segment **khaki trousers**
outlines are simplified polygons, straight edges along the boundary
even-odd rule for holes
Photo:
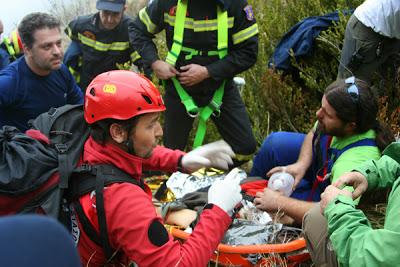
[[[333,246],[329,238],[329,235],[327,231],[327,221],[325,217],[321,214],[320,209],[320,204],[318,203],[304,215],[303,220],[302,228],[304,237],[305,237],[307,248],[310,254],[312,260],[315,266],[338,266],[336,254],[333,249]]]
[[[337,79],[343,79],[351,76],[355,76],[360,79],[370,84],[373,76],[373,75],[377,70],[380,75],[386,75],[386,70],[389,66],[393,72],[395,60],[399,57],[398,54],[400,50],[400,40],[395,38],[389,38],[376,33],[373,29],[366,26],[358,20],[354,14],[350,18],[346,27],[346,31],[344,43],[343,45]],[[349,64],[353,57],[353,53],[357,51],[362,57],[361,63],[354,68],[350,67]],[[392,73],[395,74],[396,70]]]

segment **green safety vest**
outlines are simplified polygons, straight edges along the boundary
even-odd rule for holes
[[[215,112],[220,113],[226,80],[224,80],[220,87],[215,92],[212,99],[208,105],[204,107],[197,107],[192,98],[182,87],[177,79],[174,77],[171,79],[184,105],[189,116],[194,117],[200,115],[199,124],[194,141],[193,148],[195,148],[202,145],[206,130],[206,120]],[[182,50],[191,53],[184,58],[189,59],[194,55],[198,55],[200,52],[192,48],[182,47],[185,21],[186,17],[188,0],[178,1],[176,15],[176,20],[174,30],[173,44],[166,58],[166,62],[174,66]],[[209,51],[207,55],[217,55],[218,53],[220,60],[228,54],[228,16],[227,11],[223,12],[222,11],[219,5],[217,5],[218,33],[218,51]],[[165,81],[163,81],[164,85],[165,87]]]

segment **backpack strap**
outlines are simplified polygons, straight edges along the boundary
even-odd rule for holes
[[[308,201],[311,201],[314,191],[320,183],[325,181],[325,176],[331,173],[332,168],[335,162],[340,156],[342,154],[349,149],[360,146],[376,146],[376,142],[375,139],[368,139],[370,138],[360,140],[350,144],[345,147],[341,149],[331,148],[330,145],[332,138],[330,135],[326,144],[326,151],[325,155],[324,164],[321,169],[317,171],[315,180],[313,185],[311,194]],[[319,175],[320,171],[323,171],[323,176]],[[331,181],[326,181],[329,185],[330,182]],[[313,155],[314,153],[314,147],[313,149]],[[315,140],[315,135],[314,138]]]
[[[108,260],[104,266],[107,266],[115,260],[121,257],[122,252],[117,252],[110,244],[105,213],[103,195],[104,187],[114,183],[123,183],[127,182],[139,186],[144,190],[144,183],[142,177],[140,182],[133,179],[130,175],[116,167],[111,165],[93,165],[83,164],[76,168],[72,174],[69,199],[75,200],[75,206],[77,214],[81,222],[82,228],[85,233],[94,243],[103,248],[105,255]],[[81,205],[78,199],[79,197],[94,190],[96,193],[96,205],[99,227],[100,237],[85,214]]]
[[[80,201],[76,201],[74,206],[75,208],[76,213],[81,223],[82,229],[85,234],[97,245],[101,247],[102,247],[102,242],[100,237],[97,233],[94,228],[91,224],[84,211],[81,204],[80,205]]]
[[[371,139],[367,138],[369,139],[363,139],[356,142],[352,143],[345,147],[341,149],[332,148],[328,148],[327,152],[328,156],[330,159],[328,162],[328,171],[330,172],[332,168],[334,163],[340,156],[342,154],[349,149],[360,146],[377,146],[376,143],[375,139]]]
[[[123,183],[125,182],[134,184],[140,186],[144,191],[144,182],[142,177],[139,183],[139,181],[133,179],[130,175],[118,168],[114,166],[110,165],[95,165],[83,164],[73,170],[71,177],[71,181],[69,186],[70,190],[68,190],[67,198],[70,202],[76,200],[80,197],[95,190],[96,178],[99,170],[104,176],[104,186],[110,185],[114,183]]]
[[[57,151],[59,171],[59,186],[61,190],[69,188],[68,187],[68,179],[69,175],[72,171],[69,164],[68,163],[68,156],[67,158],[68,147],[64,144],[55,144],[55,147]]]
[[[101,168],[98,168],[97,171],[95,191],[96,191],[96,207],[98,219],[99,228],[100,236],[101,237],[103,250],[105,253],[107,261],[105,265],[106,267],[111,262],[115,251],[110,244],[106,219],[104,205],[104,200],[103,195],[105,183],[105,178],[102,172],[101,173]]]
[[[312,146],[313,160],[312,167],[314,174],[315,179],[312,188],[311,193],[307,201],[311,201],[313,195],[316,188],[319,184],[324,179],[327,174],[327,170],[328,154],[327,152],[323,153],[323,159],[322,159],[324,163],[318,171],[314,170],[318,167],[315,166],[316,160],[315,142],[319,136],[321,144],[325,146],[325,152],[329,149],[333,136],[321,135],[316,131],[314,134],[312,142]],[[323,172],[322,176],[318,173]],[[321,187],[320,190],[322,191]]]

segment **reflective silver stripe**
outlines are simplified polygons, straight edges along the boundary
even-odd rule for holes
[[[106,44],[86,37],[83,35],[79,33],[77,37],[81,40],[82,44],[92,47],[97,50],[101,51],[114,50],[122,51],[128,49],[129,49],[130,45],[129,42],[114,42],[110,44]]]
[[[186,18],[185,23],[185,29],[190,29],[196,32],[211,31],[218,30],[218,23],[217,19],[209,20],[198,20],[196,21],[192,18]],[[175,16],[169,15],[168,13],[164,13],[164,22],[168,24],[172,27],[176,26],[175,25]],[[232,28],[234,25],[234,19],[235,18],[232,17],[228,18],[228,28]]]
[[[146,25],[148,33],[155,34],[157,30],[157,26],[150,20],[150,18],[147,13],[144,7],[141,11],[140,9],[139,16],[140,20]]]
[[[253,25],[233,35],[232,38],[234,44],[237,44],[244,41],[249,38],[257,34],[258,32],[258,26],[257,24],[253,24]]]
[[[69,24],[66,29],[67,29],[68,33],[68,36],[71,37],[72,35],[72,31],[70,27],[69,28]]]
[[[131,61],[132,63],[141,58],[141,57],[137,51],[135,51],[130,55]]]

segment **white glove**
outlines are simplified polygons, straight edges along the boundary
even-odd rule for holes
[[[214,167],[221,170],[229,170],[229,164],[233,164],[232,158],[235,154],[229,145],[225,141],[221,140],[201,146],[191,151],[185,155],[182,159],[181,163],[184,170],[188,172],[193,172],[198,170],[204,167]]]
[[[224,180],[218,180],[209,188],[208,195],[208,202],[218,206],[222,209],[227,213],[233,210],[242,199],[240,183],[240,178],[238,174],[239,170],[235,167],[225,178]]]

